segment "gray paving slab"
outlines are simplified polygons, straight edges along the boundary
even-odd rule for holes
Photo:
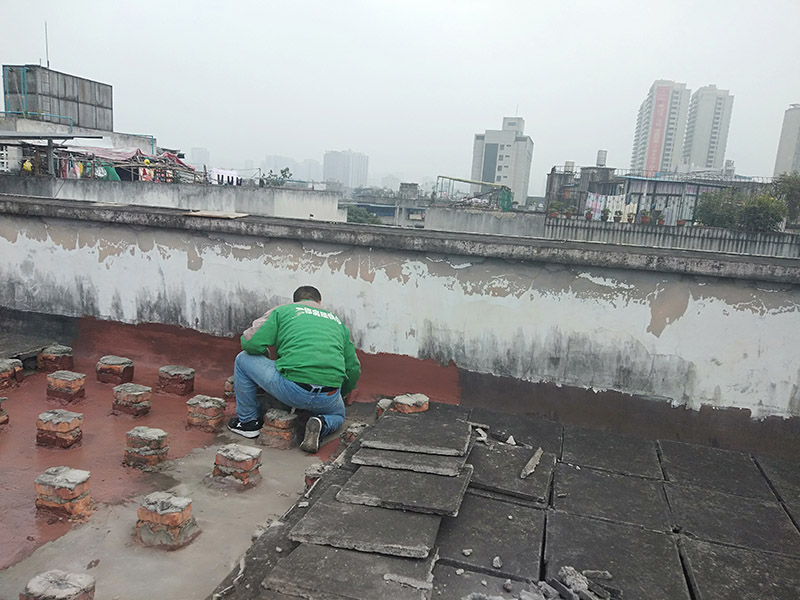
[[[662,479],[662,473],[654,442],[632,436],[568,426],[564,426],[562,462],[602,469],[613,472],[657,479]]]
[[[534,454],[535,450],[524,447],[493,443],[489,446],[481,443],[476,443],[469,455],[468,464],[472,464],[475,469],[471,484],[473,488],[481,488],[543,503],[548,501],[553,468],[555,464],[555,455],[545,452],[534,472],[524,479],[519,478],[522,470]]]
[[[302,544],[274,567],[261,584],[267,589],[317,600],[427,600],[432,583],[435,553],[428,559],[403,558],[309,544]]]
[[[440,562],[436,564],[433,572],[434,576],[433,587],[431,598],[438,600],[461,600],[473,593],[481,593],[491,598],[500,598],[508,600],[519,598],[520,591],[528,588],[528,584],[517,581],[511,581],[511,591],[506,591],[504,585],[507,579],[445,565]]]
[[[800,598],[800,560],[684,538],[680,542],[681,551],[695,595],[696,600],[743,600],[751,598],[761,600],[795,600]]]
[[[340,488],[333,485],[291,530],[290,538],[297,542],[304,542],[390,555],[417,558],[426,558],[434,547],[441,520],[440,516],[340,502],[335,499]]]
[[[534,500],[526,499],[508,495],[503,493],[470,486],[467,490],[467,494],[501,501],[522,506],[541,509],[546,507],[547,503]]]
[[[800,502],[800,465],[796,463],[772,458],[756,456],[755,459],[761,467],[767,478],[782,500]]]
[[[667,532],[671,530],[671,519],[661,481],[618,474],[559,463],[555,472],[553,502],[553,507],[575,514],[606,519],[617,522],[639,525],[648,529]]]
[[[635,526],[596,520],[558,511],[547,514],[545,551],[546,571],[547,578],[556,578],[561,566],[571,566],[578,570],[607,570],[613,575],[608,584],[623,592],[623,599],[670,600],[689,600],[689,593],[682,570],[677,546],[671,535],[645,530]]]
[[[386,413],[369,429],[362,434],[360,438],[362,447],[456,456],[466,455],[470,442],[471,428],[466,421],[433,416],[425,416],[429,413],[405,415]]]
[[[505,442],[509,436],[513,436],[515,441],[535,448],[540,447],[546,452],[560,456],[561,447],[562,425],[554,421],[532,415],[500,413],[481,407],[474,407],[470,415],[470,422],[488,427],[488,432],[494,439]]]
[[[18,358],[22,360],[31,357],[38,355],[40,351],[54,342],[53,338],[48,335],[43,335],[29,334],[11,331],[4,331],[0,336],[0,359],[7,358]]]
[[[665,488],[675,522],[682,532],[704,540],[726,543],[750,549],[771,551],[800,557],[800,534],[777,501],[748,498],[701,488],[676,484],[666,484]]]
[[[457,476],[466,462],[468,456],[451,456],[428,454],[371,448],[360,448],[352,457],[352,463],[356,465],[376,466],[385,468],[405,470],[449,476]]]
[[[784,504],[790,516],[794,521],[795,525],[800,529],[800,499],[797,500],[785,501]]]
[[[308,511],[325,493],[329,489],[335,485],[339,490],[349,479],[353,473],[343,468],[332,468],[325,472],[307,492],[280,518],[292,527],[305,515]]]
[[[440,561],[447,564],[497,576],[538,581],[545,515],[544,510],[525,507],[468,494],[464,498],[459,516],[455,518],[447,517],[443,519],[438,538]],[[501,568],[495,568],[492,561],[499,556],[501,560]]]
[[[686,443],[664,440],[659,440],[658,445],[660,449],[662,464],[668,480],[682,484],[692,485],[753,498],[773,499],[774,496],[762,474],[748,454]]]
[[[449,420],[455,419],[465,421],[469,419],[471,409],[457,405],[433,401],[433,399],[429,404],[429,410],[423,415],[427,418],[439,418]]]
[[[337,494],[337,501],[430,514],[456,516],[464,494],[472,475],[473,467],[466,464],[460,476],[452,477],[367,466],[360,467]]]

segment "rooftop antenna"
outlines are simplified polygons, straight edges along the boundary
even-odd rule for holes
[[[46,62],[48,70],[50,68],[49,53],[48,32],[47,25],[47,21],[45,21],[45,31],[46,53]]]
[[[519,116],[519,107],[518,102],[516,106],[515,116]]]

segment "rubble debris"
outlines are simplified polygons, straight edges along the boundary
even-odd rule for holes
[[[495,556],[492,561],[492,564],[493,568],[498,569],[502,568],[503,563],[501,558],[499,557],[501,556]]]
[[[167,444],[167,433],[161,429],[142,426],[138,426],[126,433],[126,445],[124,453],[123,464],[145,470],[155,467],[166,460],[169,448]]]
[[[187,422],[190,427],[195,427],[208,432],[216,432],[221,429],[225,418],[225,413],[226,403],[224,399],[205,395],[196,395],[187,401]]]
[[[85,397],[85,374],[65,370],[59,370],[52,373],[47,376],[47,388],[46,395],[48,399],[54,399],[59,401],[64,404],[71,403]]]
[[[128,358],[112,355],[107,355],[100,358],[96,365],[96,376],[98,382],[107,383],[121,384],[131,382],[134,376],[134,361]]]
[[[407,394],[395,397],[392,404],[394,410],[399,413],[408,414],[423,412],[427,411],[429,407],[429,397],[420,393],[416,393],[412,394]]]
[[[587,578],[591,580],[613,580],[613,575],[609,571],[605,570],[582,570],[581,573]]]
[[[383,398],[377,402],[376,407],[376,417],[380,418],[386,411],[391,410],[394,401],[390,398]]]
[[[575,592],[584,591],[588,591],[588,579],[574,568],[570,566],[564,566],[559,569],[558,575],[559,580]]]
[[[477,435],[477,441],[486,444],[488,444],[488,436],[486,432],[482,429],[476,426],[475,431]]]
[[[34,489],[38,495],[35,501],[37,509],[49,511],[67,517],[81,517],[88,514],[91,504],[89,489],[90,471],[74,469],[66,466],[58,466],[49,468],[34,480]]]
[[[52,409],[40,414],[37,419],[36,444],[42,446],[68,448],[80,442],[83,434],[81,429],[83,414],[60,409]]]
[[[58,569],[54,569],[35,575],[27,584],[24,590],[19,596],[19,600],[94,600],[96,580],[90,575],[82,573],[69,573]]]
[[[305,491],[309,490],[316,481],[326,472],[333,467],[328,463],[316,463],[306,468],[304,475],[305,477]]]
[[[505,444],[510,445],[516,445],[516,442],[513,436],[514,435],[509,435],[509,436],[505,442]]]
[[[465,556],[469,556],[472,554],[473,550],[470,548],[466,548],[462,550],[462,554]]]
[[[188,395],[194,392],[194,385],[195,369],[177,365],[167,365],[159,368],[159,377],[157,385],[157,389],[161,392],[179,395]]]
[[[192,499],[165,492],[153,492],[145,497],[137,511],[136,538],[146,546],[172,550],[185,546],[197,537],[201,531],[195,520],[191,515]]]
[[[152,388],[145,386],[128,382],[116,386],[112,389],[113,394],[112,411],[116,413],[119,412],[130,414],[136,417],[150,413],[151,405]]]
[[[543,454],[543,449],[539,446],[531,458],[526,464],[523,468],[520,474],[520,479],[525,479],[534,472],[540,461]]]
[[[73,367],[73,350],[71,347],[59,344],[53,344],[43,349],[37,356],[37,370],[44,372],[52,372],[62,370],[70,371]]]
[[[0,389],[4,389],[18,386],[24,379],[22,361],[15,359],[0,359]]]
[[[507,592],[511,592],[513,589],[513,585],[511,579],[506,579],[503,585],[504,590]]]

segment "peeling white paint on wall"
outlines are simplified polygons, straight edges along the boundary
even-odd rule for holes
[[[469,370],[519,378],[664,397],[666,401],[698,409],[702,404],[750,409],[754,417],[800,415],[800,373],[797,366],[800,296],[798,286],[781,286],[602,268],[590,269],[484,259],[467,263],[463,257],[448,257],[287,240],[98,224],[66,220],[1,216],[0,221],[0,305],[16,309],[79,316],[84,314],[131,323],[166,322],[221,335],[235,335],[271,306],[288,300],[296,286],[310,284],[322,290],[324,302],[349,324],[358,348],[371,353],[391,353],[450,362]]]

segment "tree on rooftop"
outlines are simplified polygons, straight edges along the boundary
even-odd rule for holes
[[[711,192],[706,192],[702,193],[694,210],[694,220],[703,225],[711,227],[719,227],[732,229],[736,227],[737,219],[737,213],[742,200],[734,190],[718,190]]]
[[[746,194],[730,189],[702,193],[694,212],[694,218],[696,222],[705,226],[726,228],[752,232],[760,232],[779,231],[787,213],[787,206],[785,200],[766,193],[755,196]]]
[[[738,211],[738,228],[745,231],[758,232],[779,231],[787,213],[787,206],[785,201],[768,194],[763,194],[747,198]]]
[[[790,221],[795,222],[800,215],[800,173],[795,172],[782,174],[775,179],[773,183],[773,195],[777,198],[782,200],[787,204],[788,217]]]
[[[382,222],[378,216],[368,211],[365,208],[353,206],[348,208],[347,221],[352,223],[371,224],[382,224]]]
[[[266,186],[276,187],[280,187],[284,185],[287,180],[291,179],[292,173],[288,167],[280,170],[279,174],[275,173],[270,169],[265,179]]]

